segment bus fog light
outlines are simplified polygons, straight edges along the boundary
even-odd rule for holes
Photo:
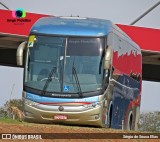
[[[99,119],[100,118],[98,113],[96,116],[95,114],[95,119]]]
[[[25,113],[24,111],[25,116],[28,116],[33,114],[31,113],[26,111]]]

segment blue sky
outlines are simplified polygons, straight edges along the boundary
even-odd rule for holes
[[[58,16],[67,16],[74,15],[72,16],[92,17],[97,18],[108,19],[117,24],[123,24],[128,25],[144,12],[159,1],[157,0],[118,0],[19,0],[0,0],[0,1],[4,3],[12,10],[19,8],[24,8],[27,12],[40,13]],[[0,107],[8,98],[21,98],[22,87],[23,75],[23,69],[21,68],[6,67],[0,66],[0,88],[2,97],[0,101]],[[160,102],[159,104],[160,96],[160,83],[153,82],[143,81],[143,86],[141,105],[141,111],[151,111],[160,110]],[[136,26],[145,27],[155,28],[160,29],[160,5],[141,20],[135,24]],[[1,9],[5,9],[1,6],[0,7]],[[12,96],[11,94],[12,91]]]

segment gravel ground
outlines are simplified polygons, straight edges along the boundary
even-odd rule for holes
[[[99,128],[76,126],[63,125],[43,124],[25,123],[25,122],[13,124],[2,122],[0,122],[0,130],[1,136],[2,138],[2,134],[7,133],[12,133],[12,137],[17,138],[23,138],[25,139],[4,140],[0,139],[0,141],[23,141],[36,142],[34,141],[43,142],[79,142],[83,141],[96,142],[107,142],[105,141],[112,142],[123,142],[127,141],[132,142],[150,142],[154,141],[155,142],[159,142],[160,140],[160,139],[112,139],[107,139],[107,137],[113,138],[111,137],[117,138],[119,137],[119,133],[121,133],[120,136],[123,137],[123,133],[128,136],[134,136],[133,131],[130,133],[126,131],[117,130],[111,129]],[[36,139],[37,138],[43,138],[43,139],[34,140]],[[49,139],[44,139],[45,136]],[[30,138],[36,138],[33,140]],[[52,139],[48,138],[52,137]]]

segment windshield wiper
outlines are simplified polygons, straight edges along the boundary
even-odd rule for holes
[[[77,87],[78,89],[79,95],[82,99],[83,96],[81,88],[78,77],[76,70],[76,68],[74,66],[75,57],[74,59],[72,69],[72,75],[74,75]]]
[[[45,84],[42,91],[41,95],[45,95],[46,89],[47,89],[49,84],[52,80],[53,73],[54,75],[56,71],[56,67],[54,65],[53,67],[49,74]]]

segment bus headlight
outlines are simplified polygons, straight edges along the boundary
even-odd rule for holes
[[[24,99],[24,103],[27,105],[32,106],[37,106],[39,103],[31,101],[32,100]]]
[[[86,108],[93,108],[100,107],[102,103],[100,102],[93,102],[93,103],[86,105],[83,106]]]

